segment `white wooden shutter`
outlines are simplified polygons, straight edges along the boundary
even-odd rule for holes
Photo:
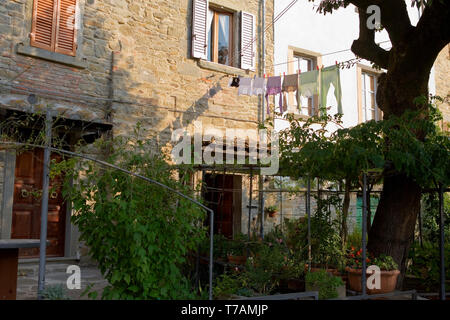
[[[192,55],[194,58],[207,59],[207,24],[208,4],[208,0],[193,0],[193,12],[192,35]]]
[[[241,14],[241,69],[249,69],[255,72],[255,57],[256,39],[254,39],[255,35],[255,20],[254,15],[242,11]]]

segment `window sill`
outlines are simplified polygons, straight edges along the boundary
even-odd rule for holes
[[[22,44],[24,43],[19,43],[16,50],[18,54],[34,57],[46,60],[59,63],[77,68],[84,69],[88,66],[85,58],[83,59],[49,51],[42,49]]]
[[[246,70],[234,67],[220,64],[213,62],[208,61],[199,59],[198,62],[198,66],[201,68],[213,71],[215,71],[223,73],[230,75],[245,76],[249,75],[251,71],[250,70]]]

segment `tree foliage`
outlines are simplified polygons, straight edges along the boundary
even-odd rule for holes
[[[426,97],[416,98],[416,103],[421,105],[420,111],[410,111],[398,117],[393,116],[386,120],[366,122],[351,128],[341,128],[333,132],[329,130],[330,124],[334,123],[341,124],[340,115],[333,116],[327,115],[309,118],[305,121],[297,120],[292,116],[288,115],[290,126],[280,133],[281,168],[286,168],[288,174],[294,177],[307,176],[331,180],[351,179],[357,183],[362,171],[384,171],[385,175],[402,173],[412,178],[423,187],[435,186],[434,182],[449,185],[450,173],[450,143],[449,136],[441,131],[435,124],[442,116],[433,104],[427,102]],[[419,131],[425,134],[425,140],[418,139],[414,133]],[[423,109],[427,109],[429,117],[423,118]]]

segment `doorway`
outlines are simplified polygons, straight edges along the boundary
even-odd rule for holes
[[[43,166],[44,150],[37,148],[30,151],[26,151],[16,154],[16,160],[12,214],[11,239],[40,239],[41,201],[43,177]],[[47,247],[47,256],[58,257],[64,256],[66,217],[66,204],[62,195],[62,187],[63,177],[56,177],[50,180],[50,188],[48,206],[48,214],[47,237],[49,243]],[[19,257],[24,258],[33,258],[39,256],[39,248],[31,249],[19,249]],[[57,154],[51,154],[51,160],[61,161],[62,157]]]
[[[214,211],[214,234],[220,234],[230,239],[241,232],[242,193],[242,176],[221,174],[204,174],[204,185],[205,191],[203,195],[206,205]]]

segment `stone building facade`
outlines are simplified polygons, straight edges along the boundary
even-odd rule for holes
[[[263,73],[260,62],[262,58],[261,41],[262,1],[256,0],[245,1],[233,0],[154,0],[0,0],[0,108],[2,119],[14,112],[29,114],[50,108],[53,117],[61,117],[81,128],[93,127],[97,137],[111,129],[114,136],[131,134],[138,121],[146,129],[147,137],[160,146],[168,144],[175,129],[184,128],[191,132],[196,121],[202,124],[204,130],[211,128],[222,130],[228,128],[256,130],[261,120],[262,97],[238,96],[236,88],[228,87],[231,78],[235,76],[257,77]],[[16,200],[27,193],[23,186],[18,185],[21,180],[13,176],[22,161],[3,150],[0,154],[1,238],[10,238],[19,226],[30,222],[15,211]],[[207,53],[213,45],[205,49],[205,57],[196,57],[194,47],[203,35],[206,40],[210,35],[215,44],[223,40],[224,18],[228,20],[227,37],[229,53],[227,62],[217,62],[217,48],[212,49],[211,58]],[[77,252],[77,232],[69,223],[70,211],[69,207],[60,228],[64,234],[59,255],[73,257]],[[273,19],[273,1],[266,1],[265,14],[265,61],[268,66],[273,65],[273,28],[269,27]],[[193,36],[196,22],[204,18],[207,23],[205,34]],[[20,237],[37,237],[21,229]],[[216,24],[210,32],[208,25],[212,22]],[[74,135],[83,136],[82,129]],[[248,46],[251,51],[248,57]]]
[[[446,131],[450,131],[450,43],[441,51],[435,63],[435,75],[436,91],[436,95],[444,98],[444,102],[437,104],[441,112],[443,117],[441,125],[442,130]]]

